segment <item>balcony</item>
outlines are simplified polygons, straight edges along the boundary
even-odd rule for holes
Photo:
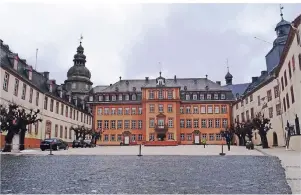
[[[165,134],[168,130],[168,125],[167,124],[161,125],[163,124],[155,124],[155,129],[156,133],[161,134]]]

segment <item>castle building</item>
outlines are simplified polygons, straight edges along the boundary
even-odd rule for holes
[[[230,125],[231,115],[231,103],[234,98],[231,91],[226,87],[222,87],[219,82],[213,82],[207,78],[178,78],[168,79],[163,77],[160,72],[159,77],[152,79],[147,78],[139,80],[120,80],[109,86],[96,86],[91,92],[88,103],[92,105],[94,118],[94,129],[102,132],[102,137],[98,144],[103,145],[118,145],[122,142],[124,144],[167,145],[190,144],[199,144],[202,138],[206,139],[209,144],[221,144],[221,139],[220,130],[226,128]]]
[[[11,103],[15,103],[28,111],[31,109],[35,110],[40,109],[39,117],[43,121],[38,123],[28,126],[25,141],[25,148],[32,147],[39,148],[41,139],[57,137],[68,142],[72,142],[75,138],[74,133],[70,128],[73,126],[84,126],[88,128],[92,128],[92,113],[86,103],[84,94],[90,90],[92,83],[90,80],[91,75],[85,66],[85,57],[83,53],[83,47],[80,45],[77,50],[77,53],[74,57],[74,66],[68,72],[68,78],[65,83],[61,85],[57,84],[56,80],[49,78],[49,72],[37,72],[32,66],[27,63],[25,59],[21,59],[18,54],[11,51],[8,45],[3,44],[3,40],[0,40],[0,62],[1,72],[0,87],[1,85],[0,102],[1,105],[7,105]],[[1,148],[5,143],[4,139],[7,132],[1,132]],[[83,90],[80,89],[82,86]]]

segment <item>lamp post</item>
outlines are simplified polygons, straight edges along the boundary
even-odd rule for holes
[[[222,130],[221,129],[220,133],[222,137],[222,143],[221,147],[222,145],[221,149],[221,153],[218,154],[222,156],[226,155],[225,154],[223,151],[223,147],[224,143],[223,141],[224,137],[224,131]]]

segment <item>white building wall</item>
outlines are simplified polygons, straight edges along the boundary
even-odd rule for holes
[[[44,104],[45,94],[39,92],[38,106],[36,104],[37,90],[33,87],[33,92],[32,103],[29,102],[30,90],[31,86],[27,85],[26,91],[26,95],[25,100],[21,99],[22,94],[23,82],[21,79],[19,79],[18,96],[14,95],[15,76],[6,71],[1,67],[0,88],[1,86],[0,95],[0,104],[7,105],[11,103],[15,103],[21,106],[28,111],[31,109],[35,110],[40,109],[39,117],[43,120],[38,126],[38,133],[36,134],[33,125],[31,133],[32,134],[26,133],[26,138],[46,139],[45,138],[46,123],[48,120],[52,122],[51,129],[51,137],[55,137],[55,126],[57,123],[58,127],[58,135],[57,137],[69,142],[73,141],[75,137],[73,131],[71,134],[71,140],[69,137],[69,131],[71,126],[75,126],[82,125],[89,128],[92,128],[92,121],[89,115],[87,123],[81,122],[81,111],[78,110],[75,112],[77,115],[77,111],[79,111],[79,117],[74,119],[69,117],[70,111],[70,105],[66,105],[69,107],[68,112],[68,117],[65,116],[66,103],[64,106],[64,112],[61,116],[61,106],[62,102],[59,101],[59,111],[57,115],[56,110],[56,104],[57,100],[54,99],[53,113],[50,110],[50,101],[51,97],[48,97],[48,108],[46,111],[44,108]],[[5,72],[9,73],[8,91],[3,90]],[[63,126],[63,135],[64,136],[60,137],[60,126]],[[65,138],[65,127],[67,127],[67,138]],[[5,135],[4,131],[1,135]],[[84,117],[87,115],[83,113]]]

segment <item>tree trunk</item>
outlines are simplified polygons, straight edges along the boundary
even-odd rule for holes
[[[19,147],[20,151],[25,150],[25,140],[26,128],[25,130],[23,129],[22,128],[19,134],[20,138],[19,136],[20,141],[19,144],[20,144]]]
[[[267,137],[266,134],[264,134],[259,137],[261,137],[262,147],[263,148],[269,148],[268,143]]]
[[[3,150],[3,152],[11,152],[12,148],[12,141],[14,136],[14,132],[11,130],[10,129],[5,137],[5,146]]]

